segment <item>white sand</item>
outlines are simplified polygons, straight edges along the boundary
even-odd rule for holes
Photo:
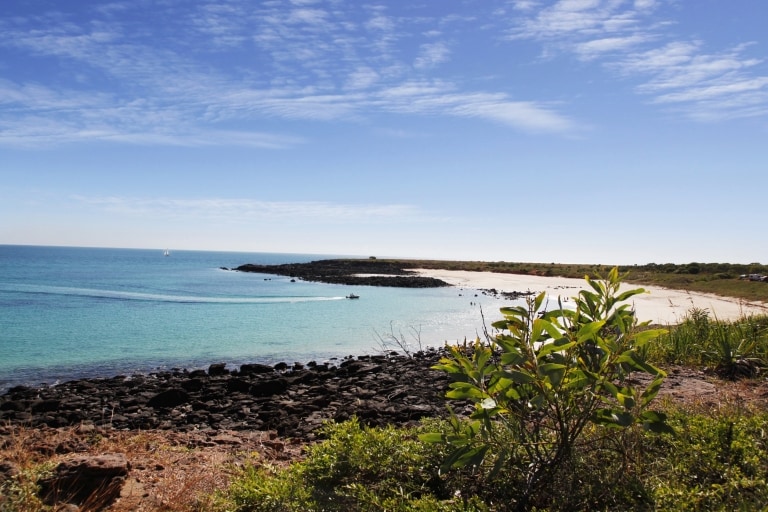
[[[692,308],[707,309],[711,319],[730,320],[753,314],[768,314],[768,304],[749,302],[738,299],[731,299],[709,294],[672,290],[659,287],[630,284],[624,283],[620,290],[643,288],[647,293],[636,295],[628,300],[633,304],[639,320],[665,325],[679,323]],[[419,269],[414,269],[421,275],[440,279],[452,285],[470,289],[495,289],[500,292],[546,292],[549,296],[568,298],[576,296],[581,289],[591,289],[584,279],[534,276],[483,272]]]

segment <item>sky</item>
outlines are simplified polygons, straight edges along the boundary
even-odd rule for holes
[[[496,261],[617,264],[710,262],[768,263],[768,30],[768,3],[763,0],[482,0],[380,1],[326,0],[106,1],[4,0],[0,6],[0,244],[130,247]]]

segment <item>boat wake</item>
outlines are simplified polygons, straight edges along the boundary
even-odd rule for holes
[[[40,285],[26,285],[22,284],[12,285],[0,284],[0,291],[30,294],[89,297],[90,298],[129,301],[157,302],[170,303],[229,304],[255,304],[308,302],[344,300],[345,296],[268,296],[246,297],[203,296],[187,295],[178,295],[163,293],[134,292],[128,291]]]

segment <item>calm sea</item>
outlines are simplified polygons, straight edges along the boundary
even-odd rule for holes
[[[498,309],[507,304],[471,291],[448,288],[415,290],[311,283],[278,276],[221,270],[247,263],[271,264],[309,261],[331,257],[319,255],[178,251],[146,250],[17,246],[0,246],[0,393],[17,384],[51,384],[69,379],[155,371],[170,368],[206,368],[210,363],[225,362],[233,366],[246,362],[308,362],[381,351],[381,340],[392,332],[415,346],[419,340],[423,346],[440,346],[447,340],[474,339],[483,327],[480,307],[488,323],[498,318]],[[358,300],[344,299],[350,292],[362,297]]]

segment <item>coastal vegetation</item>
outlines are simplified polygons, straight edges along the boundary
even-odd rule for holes
[[[341,284],[406,287],[435,287],[448,285],[440,280],[414,275],[408,270],[417,268],[564,277],[581,279],[586,276],[607,275],[614,266],[594,264],[540,263],[391,259],[370,257],[366,259],[329,259],[297,264],[263,265],[244,264],[232,270],[251,272],[263,272],[300,278],[306,280]],[[748,264],[706,263],[691,262],[687,264],[668,264],[621,265],[616,267],[624,282],[720,295],[749,301],[768,302],[768,265],[757,263]]]
[[[709,293],[751,301],[768,302],[768,281],[751,281],[741,276],[758,275],[768,276],[768,265],[758,263],[744,264],[690,262],[686,264],[663,264],[651,263],[640,265],[620,265],[616,267],[625,282],[698,292]],[[419,268],[476,271],[545,276],[556,276],[582,279],[586,276],[607,275],[615,265],[551,263],[493,262],[468,261],[420,260],[392,260],[378,259],[377,262],[395,262],[404,268]]]
[[[764,384],[768,363],[768,316],[745,317],[735,321],[720,321],[707,310],[692,309],[680,324],[659,329],[637,323],[626,302],[637,290],[619,293],[620,269],[608,269],[604,279],[590,279],[591,290],[581,292],[572,308],[542,312],[541,297],[530,297],[526,307],[503,309],[498,335],[449,349],[432,372],[453,377],[445,399],[452,413],[448,419],[430,418],[400,426],[369,426],[362,417],[324,424],[316,440],[283,458],[269,458],[243,447],[226,460],[201,458],[200,449],[168,444],[151,432],[108,436],[106,430],[92,430],[85,442],[89,449],[116,451],[140,457],[142,468],[165,467],[170,474],[168,487],[148,510],[279,511],[325,511],[688,510],[762,510],[768,502],[768,400],[751,400],[741,390]],[[0,479],[0,511],[55,510],[39,501],[36,481],[52,471],[55,453],[41,453],[23,443],[24,429],[0,447],[0,459],[13,462],[13,472]],[[712,401],[699,400],[694,393],[680,399],[660,394],[670,373],[681,367],[692,368],[735,392]],[[739,280],[738,276],[729,279],[741,285],[768,287],[766,283]],[[194,461],[203,464],[190,476],[181,469]],[[430,385],[430,374],[406,385]],[[764,273],[762,268],[749,268],[744,273]],[[263,445],[276,446],[283,441],[272,440]]]
[[[693,311],[681,326],[671,326],[667,332],[637,324],[625,301],[640,289],[618,294],[619,276],[616,268],[602,281],[590,281],[594,291],[581,291],[574,310],[541,311],[542,297],[530,298],[527,307],[502,309],[505,319],[495,325],[503,334],[467,347],[452,347],[436,369],[455,377],[446,396],[457,409],[448,420],[430,420],[417,427],[370,429],[356,421],[325,425],[323,442],[308,449],[305,459],[283,469],[249,467],[222,496],[222,510],[261,511],[324,510],[482,511],[496,510],[756,510],[768,504],[768,410],[737,403],[720,403],[715,409],[699,403],[662,401],[655,410],[650,408],[666,376],[654,363],[712,364],[722,378],[754,378],[765,369],[768,353],[768,318],[746,318],[733,323],[711,321],[705,311]]]

